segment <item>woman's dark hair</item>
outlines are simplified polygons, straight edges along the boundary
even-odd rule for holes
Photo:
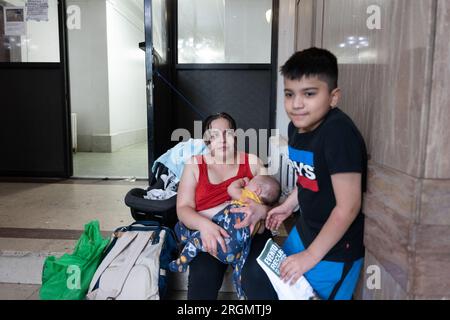
[[[221,118],[226,119],[229,123],[230,129],[236,130],[237,126],[235,121],[232,117],[232,116],[227,113],[223,112],[219,112],[221,113],[214,114],[207,117],[203,122],[202,126],[202,130],[203,136],[207,130],[212,128],[211,127],[211,123],[216,120]]]
[[[209,146],[210,142],[208,138],[205,134],[207,130],[211,129],[211,123],[216,120],[219,119],[225,119],[228,121],[230,129],[235,130],[237,129],[237,125],[235,120],[234,120],[232,116],[227,113],[223,112],[222,112],[208,116],[203,122],[202,129],[203,134],[203,138],[205,142],[206,145]],[[237,138],[235,135],[234,140],[234,151],[236,155],[237,149]]]

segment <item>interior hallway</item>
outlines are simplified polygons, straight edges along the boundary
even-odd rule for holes
[[[144,179],[148,178],[148,151],[147,142],[142,142],[144,143],[135,144],[111,153],[87,152],[77,152],[73,154],[74,177],[93,178],[117,178],[134,177]]]
[[[81,179],[63,180],[31,180],[27,182],[16,182],[10,178],[8,183],[4,178],[0,182],[0,300],[7,299],[35,300],[39,298],[39,292],[43,260],[49,255],[59,255],[72,252],[85,224],[93,220],[99,220],[101,230],[104,237],[109,237],[117,227],[133,223],[129,208],[124,204],[124,197],[130,189],[138,187],[145,188],[148,181],[142,180],[132,182],[124,180],[85,180]],[[186,299],[187,274],[179,274],[173,282],[172,293],[169,298],[180,300]],[[231,272],[227,272],[219,299],[235,299],[231,282]],[[287,236],[286,230],[283,225],[276,240],[280,243]]]
[[[40,278],[43,260],[49,255],[59,255],[72,252],[85,224],[94,219],[99,220],[104,237],[110,236],[112,230],[119,226],[133,223],[129,210],[125,205],[123,201],[126,192],[132,188],[146,186],[146,181],[129,182],[125,181],[79,180],[55,180],[43,182],[16,183],[12,182],[0,182],[0,266],[2,275],[0,281],[0,300],[35,300],[39,299]]]

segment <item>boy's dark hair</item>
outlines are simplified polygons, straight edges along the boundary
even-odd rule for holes
[[[285,64],[281,68],[281,74],[286,78],[293,80],[299,80],[306,76],[306,78],[313,77],[317,77],[322,81],[327,82],[330,92],[338,87],[338,64],[336,56],[327,50],[314,47],[301,51],[297,52],[291,56]]]

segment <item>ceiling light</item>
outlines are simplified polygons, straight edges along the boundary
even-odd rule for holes
[[[268,24],[270,24],[272,20],[272,9],[270,9],[266,11],[266,20]]]

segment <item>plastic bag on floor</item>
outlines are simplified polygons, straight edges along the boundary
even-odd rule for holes
[[[40,290],[40,299],[45,300],[80,300],[84,299],[90,284],[92,278],[97,268],[101,261],[103,251],[109,242],[109,239],[103,239],[100,230],[99,221],[92,221],[85,225],[85,230],[78,241],[72,254],[65,254],[58,259],[53,256],[47,257],[44,263],[42,278],[42,286]]]

